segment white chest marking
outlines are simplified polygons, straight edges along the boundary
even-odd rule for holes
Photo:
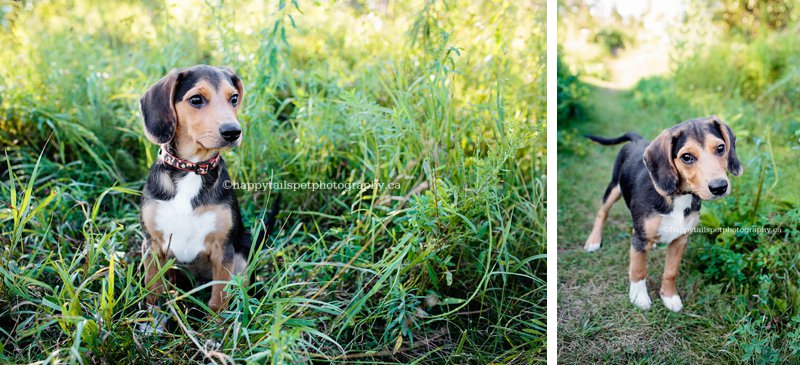
[[[197,255],[205,250],[205,236],[216,229],[216,216],[215,212],[207,212],[198,215],[194,213],[191,202],[198,194],[202,186],[202,177],[196,174],[190,173],[176,182],[176,195],[170,200],[158,200],[155,218],[156,227],[163,235],[165,241],[162,249],[166,255],[170,250],[178,262],[186,263],[195,259]]]
[[[684,215],[686,209],[691,207],[693,199],[691,193],[673,198],[672,211],[668,214],[661,214],[661,222],[658,231],[660,238],[660,242],[665,243],[669,243],[681,236],[690,232],[697,225],[699,218],[699,214],[694,214]]]

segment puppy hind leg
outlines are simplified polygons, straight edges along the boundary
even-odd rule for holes
[[[588,252],[592,252],[597,250],[601,247],[603,227],[608,216],[608,213],[611,208],[619,199],[621,195],[621,191],[619,185],[613,182],[608,187],[601,207],[596,215],[592,231],[586,241],[583,249]]]
[[[233,259],[233,266],[232,275],[246,274],[247,268],[247,258],[240,253],[235,253]],[[249,277],[245,277],[245,281],[244,282],[245,286],[249,286],[250,281]]]

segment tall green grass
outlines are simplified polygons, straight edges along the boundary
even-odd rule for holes
[[[727,291],[736,294],[735,311],[739,317],[726,344],[735,352],[741,361],[755,363],[795,362],[800,360],[800,297],[798,293],[800,252],[795,244],[800,238],[800,197],[796,184],[800,171],[797,164],[800,153],[798,137],[800,129],[795,111],[799,104],[797,82],[800,75],[796,60],[800,46],[794,35],[797,28],[796,23],[784,31],[766,32],[747,38],[732,36],[725,42],[694,52],[676,70],[675,87],[682,98],[694,109],[710,113],[712,109],[720,110],[730,122],[738,126],[749,168],[737,199],[718,205],[702,221],[708,227],[764,227],[774,230],[770,233],[723,233],[702,241],[697,257],[697,265],[710,281],[722,285]]]
[[[16,3],[2,9],[0,60],[0,140],[5,154],[0,169],[0,227],[4,249],[0,255],[0,362],[135,363],[291,363],[302,362],[529,363],[543,360],[545,287],[544,1],[526,5],[500,1],[317,4],[302,2],[179,3],[72,1]],[[252,284],[253,297],[239,278],[229,285],[230,309],[218,317],[207,313],[205,287],[186,293],[177,289],[163,307],[178,323],[169,333],[156,335],[137,332],[134,327],[151,316],[142,306],[138,193],[157,149],[144,138],[137,103],[144,90],[170,69],[200,63],[232,66],[245,81],[244,107],[239,117],[245,131],[242,147],[223,154],[235,182],[393,182],[392,188],[337,191],[283,191],[277,233],[250,259],[259,279]],[[278,191],[239,191],[246,224],[256,228]]]
[[[800,240],[800,194],[797,189],[800,127],[797,117],[798,70],[797,63],[800,46],[796,38],[798,24],[794,21],[775,28],[761,27],[759,31],[726,31],[729,19],[716,19],[711,16],[721,3],[743,5],[721,8],[756,13],[768,8],[781,11],[766,4],[744,8],[744,1],[709,2],[709,9],[690,12],[682,25],[669,34],[679,41],[672,45],[672,72],[668,75],[645,78],[630,90],[612,90],[590,86],[590,97],[585,100],[567,98],[559,103],[582,102],[587,109],[598,109],[607,113],[590,111],[587,117],[579,116],[568,119],[559,132],[559,157],[566,156],[559,171],[583,171],[586,167],[577,162],[592,153],[584,139],[576,138],[579,133],[619,133],[632,128],[650,138],[671,124],[699,116],[718,115],[732,127],[737,137],[737,154],[744,165],[744,175],[732,179],[732,196],[703,205],[700,224],[703,228],[728,230],[693,234],[681,270],[685,289],[680,290],[688,304],[683,313],[658,326],[657,333],[687,333],[683,343],[670,341],[673,345],[691,350],[679,361],[698,362],[731,361],[762,364],[797,363],[800,359],[800,297],[798,293],[800,252],[796,243]],[[665,341],[656,335],[633,339],[596,335],[591,330],[609,325],[613,320],[594,316],[597,312],[586,312],[591,319],[579,324],[575,315],[563,324],[567,347],[578,348],[581,337],[595,338],[609,349],[606,356],[627,356],[612,348],[620,341],[630,348]],[[641,362],[657,362],[672,358],[674,349],[637,353]],[[580,266],[580,260],[595,260],[581,253],[566,254],[564,262]],[[573,311],[580,290],[572,290],[573,297],[558,296]],[[576,354],[567,362],[580,362],[603,354]],[[619,329],[622,333],[642,330],[640,325]],[[662,313],[644,315],[647,321],[662,318]],[[580,220],[565,218],[562,224],[582,224]],[[583,280],[579,274],[567,275],[565,280]],[[752,28],[754,23],[738,22]],[[698,329],[689,335],[686,328]]]

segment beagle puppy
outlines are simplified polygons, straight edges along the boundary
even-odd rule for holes
[[[219,150],[239,146],[242,139],[242,131],[237,115],[244,93],[242,82],[231,69],[199,65],[188,68],[173,70],[149,88],[140,101],[145,133],[148,139],[161,147],[157,161],[151,167],[143,190],[140,218],[145,237],[142,245],[145,285],[150,292],[146,299],[148,306],[155,310],[158,297],[164,290],[164,276],[157,274],[170,258],[193,274],[198,280],[228,282],[232,276],[244,272],[250,249],[249,236],[245,232],[235,192],[230,186],[230,178]],[[212,285],[209,308],[217,312],[225,308],[226,300],[223,290],[225,283]],[[162,330],[163,321],[159,321],[157,329]]]
[[[687,237],[699,222],[699,212],[702,200],[713,200],[727,196],[731,190],[727,172],[739,177],[743,170],[735,153],[736,138],[730,127],[715,116],[685,121],[665,130],[651,142],[632,132],[613,139],[591,136],[586,137],[602,145],[611,145],[628,142],[619,152],[614,165],[611,180],[602,199],[602,205],[595,218],[593,228],[585,243],[584,249],[589,252],[597,251],[601,246],[602,230],[610,209],[619,198],[623,197],[631,214],[634,229],[630,251],[630,266],[629,271],[630,287],[629,296],[631,303],[642,309],[649,309],[651,304],[646,285],[646,252],[660,242],[666,245],[666,262],[661,284],[660,295],[665,306],[676,313],[684,308],[676,289],[676,280],[681,259],[687,244]]]

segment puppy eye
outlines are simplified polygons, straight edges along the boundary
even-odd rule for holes
[[[725,151],[725,145],[723,144],[721,144],[716,147],[716,154],[719,156],[723,155]]]
[[[690,164],[694,162],[695,160],[694,156],[693,156],[690,154],[686,153],[680,156],[681,161],[687,164]]]
[[[234,106],[236,106],[237,105],[239,100],[239,95],[237,94],[235,94],[230,97],[230,103]]]
[[[188,100],[191,105],[195,107],[200,107],[202,106],[204,102],[203,98],[199,95],[195,95],[191,97]]]

